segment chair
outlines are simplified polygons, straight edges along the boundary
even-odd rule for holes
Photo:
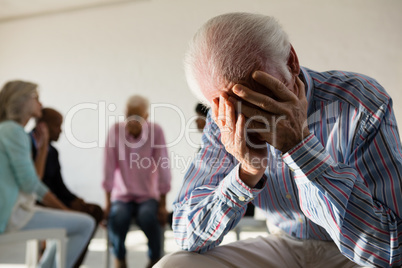
[[[22,242],[27,241],[26,248],[26,262],[27,267],[36,267],[38,262],[39,244],[38,246],[39,240],[53,239],[57,241],[57,251],[56,256],[57,266],[60,268],[65,268],[66,248],[66,244],[67,238],[65,229],[34,229],[36,230],[19,231],[0,234],[0,244],[6,244],[11,243]]]
[[[110,249],[111,243],[109,239],[108,230],[109,229],[105,228],[106,241],[106,245],[104,267],[106,268],[110,268],[110,254],[111,256]],[[163,233],[161,239],[161,247],[162,253],[161,255],[163,256],[165,251],[164,248],[165,236],[165,232],[166,228],[164,227],[162,227],[162,231]],[[130,225],[130,227],[128,232],[132,231],[141,230],[137,224],[135,224],[135,220],[133,219]]]

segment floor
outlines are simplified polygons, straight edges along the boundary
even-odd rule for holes
[[[146,266],[148,262],[146,251],[147,251],[146,238],[141,231],[136,230],[134,231],[130,231],[127,236],[126,243],[128,253],[127,257],[128,267],[133,268],[142,268]],[[86,258],[81,268],[98,268],[105,267],[105,232],[103,228],[99,228],[95,236],[91,241]],[[25,253],[25,244],[21,243],[17,243],[4,246],[0,246],[0,268],[20,268],[27,267],[24,265]],[[166,253],[173,252],[179,250],[179,247],[175,244],[172,230],[165,231],[165,249]],[[255,237],[259,235],[264,235],[264,230],[259,230],[255,231],[241,232],[241,240],[250,237]],[[236,240],[236,236],[235,232],[229,232],[225,238],[223,244],[229,243]],[[113,265],[109,266],[112,268]]]

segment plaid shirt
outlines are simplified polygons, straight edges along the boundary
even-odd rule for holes
[[[247,203],[251,201],[265,212],[267,219],[291,236],[301,239],[333,240],[344,255],[358,264],[385,267],[402,265],[402,150],[395,117],[392,108],[392,100],[382,87],[373,79],[360,74],[340,71],[316,72],[302,67],[308,102],[308,126],[311,134],[295,147],[284,154],[267,144],[269,164],[262,179],[256,188],[249,188],[238,177],[239,162],[226,151],[220,140],[220,131],[209,115],[204,133],[202,149],[186,173],[182,187],[174,204],[173,227],[176,241],[183,249],[202,253],[220,244],[225,234],[235,227],[245,211]]]

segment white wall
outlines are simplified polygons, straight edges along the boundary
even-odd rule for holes
[[[189,91],[183,74],[182,59],[188,42],[199,26],[214,15],[234,11],[244,11],[261,13],[277,17],[288,33],[303,65],[316,70],[339,69],[363,73],[374,77],[386,88],[397,104],[401,103],[402,75],[402,15],[402,1],[396,0],[381,1],[370,0],[338,1],[316,0],[300,1],[248,0],[204,0],[200,1],[180,0],[145,0],[129,3],[8,22],[0,24],[0,83],[13,79],[31,80],[41,85],[40,95],[44,105],[54,107],[67,116],[79,105],[93,103],[97,109],[77,112],[71,121],[73,133],[78,140],[85,142],[98,142],[109,126],[109,118],[123,114],[126,97],[132,94],[141,94],[149,98],[151,102],[172,104],[180,109],[181,113],[169,108],[157,108],[154,120],[164,128],[168,143],[180,138],[180,113],[188,119],[192,116],[196,100]],[[102,175],[102,149],[99,145],[89,149],[78,148],[64,134],[58,143],[65,180],[70,189],[88,200],[103,203],[103,192],[100,186]],[[185,168],[177,160],[180,155],[185,161],[197,151],[184,137],[168,150],[174,155],[173,188],[169,198],[171,203],[180,185]],[[396,104],[395,112],[401,125],[402,108]],[[107,108],[111,104],[117,105],[115,111],[103,110],[102,105]],[[192,139],[195,143],[201,136],[192,133]]]

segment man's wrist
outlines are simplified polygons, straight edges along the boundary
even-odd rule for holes
[[[250,171],[245,168],[241,165],[240,164],[239,172],[239,176],[242,181],[248,186],[251,188],[254,188],[255,186],[260,180],[263,176],[265,171],[265,169],[256,170],[254,171]]]

